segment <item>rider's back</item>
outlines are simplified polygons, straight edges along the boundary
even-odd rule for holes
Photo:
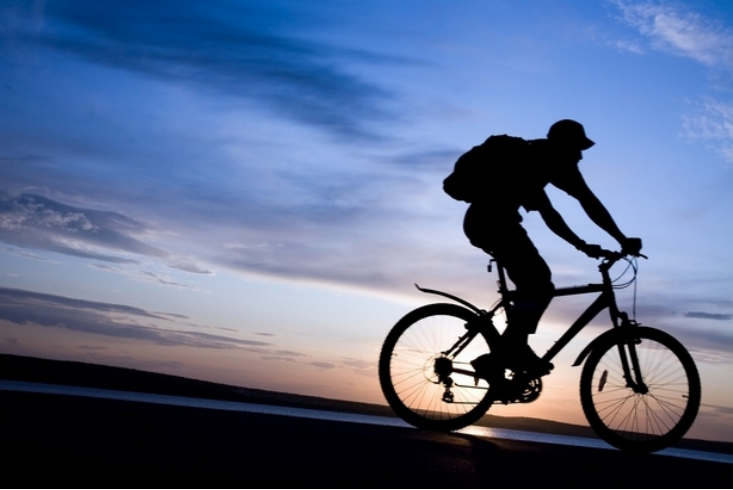
[[[501,195],[507,194],[511,196],[520,188],[519,179],[528,160],[529,142],[521,138],[504,135],[493,135],[480,145],[474,147],[459,158],[452,173],[443,182],[445,192],[455,199],[471,203],[494,201],[499,202]],[[512,189],[503,190],[505,185],[510,185]]]

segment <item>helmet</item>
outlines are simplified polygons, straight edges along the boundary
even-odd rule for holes
[[[583,125],[571,119],[564,119],[553,124],[550,128],[547,135],[548,140],[561,144],[564,146],[569,146],[579,150],[587,150],[596,143],[586,137]]]

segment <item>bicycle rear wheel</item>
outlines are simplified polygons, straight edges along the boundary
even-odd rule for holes
[[[403,317],[388,334],[382,349],[379,362],[379,374],[381,387],[387,401],[397,415],[416,427],[433,430],[450,431],[465,427],[475,422],[485,414],[492,404],[487,381],[480,379],[475,382],[473,375],[456,373],[453,368],[474,372],[470,362],[479,356],[489,352],[489,344],[481,332],[456,356],[444,354],[462,337],[467,334],[466,323],[477,318],[476,314],[465,308],[451,304],[432,304],[417,309]],[[450,396],[446,395],[446,371],[450,379],[448,383]]]
[[[646,393],[638,393],[628,386],[624,376],[619,349],[618,338],[610,337],[590,353],[581,375],[580,394],[583,410],[591,426],[602,439],[621,450],[644,453],[658,451],[675,443],[686,433],[696,418],[701,398],[701,389],[699,375],[693,360],[685,348],[672,336],[654,328],[638,327],[635,334],[637,341],[634,347],[638,357],[643,382],[647,388]]]

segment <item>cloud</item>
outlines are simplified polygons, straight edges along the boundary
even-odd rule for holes
[[[314,361],[316,362],[310,362],[309,364],[323,370],[328,370],[333,369],[337,367],[335,364],[326,362],[320,362]]]
[[[94,63],[135,72],[153,78],[193,84],[199,89],[214,91],[264,104],[280,115],[321,129],[340,138],[374,139],[378,134],[369,127],[369,123],[394,119],[395,115],[383,108],[393,96],[387,90],[344,69],[337,61],[377,64],[407,62],[387,56],[340,47],[305,39],[296,34],[298,22],[294,16],[273,6],[260,6],[249,3],[180,1],[156,3],[116,0],[91,4],[74,0],[46,3],[41,22],[32,22],[33,12],[28,13],[29,20],[14,24],[16,37],[46,48],[63,52]]]
[[[178,288],[191,289],[197,289],[188,285],[181,283],[162,277],[155,273],[147,271],[140,271],[140,273],[146,281],[166,286],[170,286]]]
[[[644,52],[641,46],[637,43],[632,41],[624,40],[620,40],[614,44],[619,50],[631,52],[637,54],[643,54]]]
[[[684,127],[686,136],[692,139],[698,139],[711,141],[716,145],[719,151],[728,161],[733,162],[733,104],[715,100],[711,98],[705,98],[695,114],[684,117]]]
[[[376,368],[376,363],[373,361],[366,361],[359,359],[341,357],[342,361],[344,365],[351,367],[358,370],[370,370]]]
[[[94,311],[107,314],[119,314],[150,318],[160,320],[169,320],[162,314],[156,314],[148,312],[142,309],[125,305],[106,303],[102,303],[85,300],[76,299],[18,289],[0,287],[0,297],[5,307],[11,307],[15,309],[25,306],[31,309],[53,306],[82,311]],[[7,317],[6,320],[14,321],[11,317]],[[22,323],[22,321],[15,321],[15,323]]]
[[[135,264],[137,260],[107,253],[113,251],[162,258],[169,253],[144,243],[135,237],[148,233],[148,227],[119,213],[78,208],[60,203],[36,194],[22,194],[13,196],[0,192],[0,241],[20,247],[40,249],[73,256],[123,264]]]
[[[18,256],[21,257],[28,258],[45,262],[49,260],[38,255],[13,248],[9,247],[0,246],[0,252]]]
[[[707,412],[711,414],[725,417],[729,417],[733,416],[733,407],[724,406],[711,404],[707,403],[701,403],[701,408]]]
[[[167,219],[163,202],[151,201],[147,206],[148,219],[142,220],[116,212],[68,205],[38,194],[0,194],[0,241],[22,248],[42,250],[93,260],[90,266],[103,271],[124,275],[130,279],[170,287],[198,289],[177,278],[166,275],[158,265],[163,265],[189,273],[212,275],[210,268],[198,265],[191,257],[202,257],[205,262],[227,268],[289,279],[303,279],[383,288],[394,284],[399,268],[389,264],[397,259],[382,252],[389,247],[396,254],[408,252],[412,245],[396,245],[384,231],[385,219],[402,222],[400,233],[409,240],[408,228],[423,228],[431,225],[417,219],[401,200],[407,199],[403,191],[421,194],[424,183],[381,174],[375,176],[358,169],[332,175],[329,181],[322,169],[313,169],[308,176],[291,176],[291,188],[278,202],[256,201],[248,191],[240,200],[234,196],[225,210],[219,203],[181,201],[176,210],[185,209],[186,221],[181,223]],[[228,244],[228,237],[245,237],[244,243]],[[194,210],[202,216],[192,216],[188,209]],[[177,247],[176,253],[168,251],[171,246]],[[333,240],[336,229],[340,239]],[[113,199],[107,206],[116,206]],[[183,233],[191,237],[180,238]]]
[[[719,21],[675,6],[652,2],[631,2],[620,0],[614,3],[621,10],[623,21],[628,25],[637,29],[641,34],[649,39],[652,48],[688,58],[712,67],[721,67],[728,70],[733,69],[733,32]]]
[[[678,6],[647,1],[643,2],[631,2],[623,0],[615,0],[615,5],[621,10],[623,22],[634,28],[649,41],[649,48],[693,60],[708,67],[733,73],[733,30],[719,21]],[[686,136],[693,139],[710,140],[727,160],[733,162],[733,105],[727,102],[706,98],[694,115],[683,116]],[[628,51],[642,53],[642,48],[636,43],[622,41],[619,46]]]
[[[164,275],[151,261],[189,273],[211,275],[217,266],[281,277],[384,287],[393,275],[384,247],[394,245],[382,238],[388,227],[401,234],[422,224],[413,217],[407,197],[424,191],[421,172],[454,162],[460,151],[435,147],[407,152],[395,145],[368,145],[368,153],[353,138],[376,138],[396,118],[384,106],[394,107],[394,95],[366,76],[365,65],[405,64],[406,60],[329,44],[301,19],[311,8],[295,15],[264,3],[144,3],[111,1],[94,5],[73,1],[47,4],[36,24],[32,15],[12,27],[16,41],[34,46],[39,59],[50,60],[68,76],[64,89],[54,93],[55,109],[79,115],[73,131],[50,124],[52,131],[44,131],[43,118],[31,118],[25,108],[46,88],[29,88],[19,113],[26,116],[16,133],[7,133],[0,160],[8,189],[26,192],[20,196],[47,197],[46,207],[54,209],[59,191],[79,202],[98,202],[138,225],[128,230],[98,222],[88,204],[64,212],[65,224],[48,227],[36,224],[0,231],[0,240],[23,248],[45,250],[103,262],[109,271],[171,287],[186,287],[186,281]],[[262,114],[263,135],[247,133],[249,126],[260,126],[257,112],[240,110],[253,100],[275,112],[286,124]],[[88,97],[75,91],[88,76],[99,77],[101,89]],[[349,141],[349,146],[322,144],[312,128]],[[136,133],[138,142],[119,144],[117,130]],[[150,87],[160,89],[166,103],[146,100]],[[195,93],[181,96],[180,87],[193,88]],[[102,230],[117,234],[100,240]],[[222,249],[225,243],[236,243],[239,248]],[[102,124],[88,114],[105,116]],[[170,94],[184,109],[165,98]],[[160,86],[139,80],[164,81]],[[200,258],[200,265],[187,257]]]
[[[713,320],[722,321],[728,321],[733,319],[733,315],[729,314],[725,314],[709,313],[696,311],[692,311],[684,314],[685,317],[690,318],[696,318]]]
[[[0,190],[0,241],[19,247],[41,250],[104,262],[91,266],[109,272],[125,274],[135,279],[162,285],[192,289],[192,287],[149,271],[130,271],[105,264],[130,265],[141,265],[140,257],[162,260],[170,268],[194,274],[212,275],[212,272],[194,263],[188,258],[177,256],[145,242],[156,232],[150,226],[119,213],[70,206],[36,194],[11,195]],[[0,247],[0,251],[35,259],[45,260],[37,255],[6,247]]]
[[[355,373],[372,378],[374,377],[377,370],[377,364],[375,361],[371,360],[366,361],[364,360],[352,358],[346,358],[342,357],[341,361],[345,367]]]
[[[688,325],[681,327],[672,324],[664,326],[663,330],[672,335],[684,345],[696,360],[712,364],[731,364],[732,361],[730,353],[733,352],[733,335],[726,331],[704,328],[699,325]]]
[[[193,332],[172,328],[161,327],[158,322],[171,322],[170,318],[182,318],[181,315],[169,313],[154,313],[138,308],[126,305],[89,301],[17,289],[4,288],[0,287],[0,319],[21,325],[30,323],[46,327],[52,327],[116,338],[122,338],[143,341],[163,346],[185,346],[220,349],[243,348],[260,348],[270,346],[270,343],[222,336],[200,332]]]
[[[108,348],[103,346],[83,345],[77,345],[76,348],[77,349],[84,351],[104,351],[108,350]]]
[[[178,260],[180,261],[175,261],[168,264],[169,267],[180,270],[186,272],[197,274],[210,275],[214,274],[212,271],[202,268],[197,264]]]
[[[422,151],[402,153],[384,160],[391,164],[395,164],[399,167],[405,167],[416,172],[431,171],[437,171],[444,172],[451,169],[451,164],[457,160],[467,149],[451,148],[445,148]]]
[[[273,352],[277,355],[287,356],[292,357],[301,357],[306,356],[306,354],[294,351],[288,350],[277,350]]]
[[[345,284],[357,284],[375,286],[390,285],[394,277],[382,268],[364,267],[365,260],[371,261],[375,259],[374,254],[367,250],[370,246],[346,241],[339,243],[327,243],[311,239],[304,243],[292,242],[276,248],[233,250],[219,260],[232,269],[260,273],[264,275],[289,279],[303,279]]]

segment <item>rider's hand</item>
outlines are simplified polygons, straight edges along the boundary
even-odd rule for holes
[[[588,257],[595,258],[599,258],[601,255],[603,249],[600,245],[583,243],[583,244],[577,247],[581,252],[585,253]]]
[[[642,240],[639,238],[632,238],[626,237],[621,243],[622,249],[622,253],[633,256],[638,256],[642,247]]]

